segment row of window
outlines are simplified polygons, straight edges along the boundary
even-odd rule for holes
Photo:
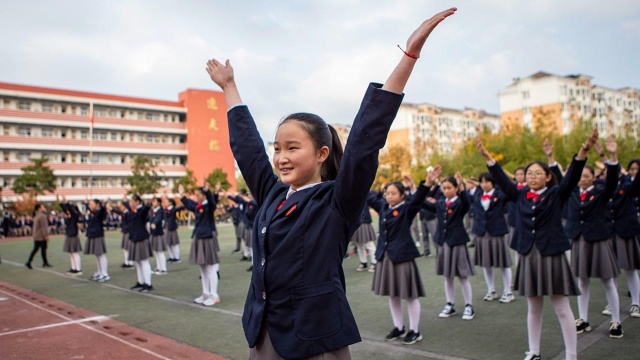
[[[4,97],[0,99],[0,107],[4,109],[54,113],[89,116],[89,104],[47,102],[33,99]],[[135,120],[145,120],[165,122],[185,122],[185,114],[173,113],[166,113],[143,110],[144,109],[127,109],[98,106],[94,106],[94,115],[97,117],[117,118]]]
[[[89,163],[89,153],[69,153],[47,152],[15,151],[17,152],[3,151],[2,156],[5,162],[30,162],[32,158],[46,157],[49,163],[58,163],[85,164]],[[132,164],[134,157],[130,155],[108,154],[99,153],[91,155],[93,164],[111,164],[115,165],[122,164]],[[151,160],[154,165],[186,165],[186,157],[182,156],[152,156]]]
[[[125,178],[94,178],[90,180],[88,177],[63,177],[65,178],[58,177],[55,181],[57,189],[63,188],[87,188],[91,187],[98,188],[121,188],[128,185]],[[0,177],[0,184],[9,189],[16,178],[4,178]],[[160,181],[163,187],[173,187],[174,183],[174,178],[167,178]]]
[[[27,125],[21,125],[15,126],[7,124],[0,124],[5,136],[10,136],[15,135],[29,137],[40,137],[61,138],[80,139],[84,140],[89,139],[90,130],[86,129],[55,128],[53,127],[34,127]],[[94,130],[92,136],[94,140],[123,141],[154,143],[181,144],[186,142],[185,136],[181,135],[173,135],[146,133],[137,133],[114,131],[98,130]]]

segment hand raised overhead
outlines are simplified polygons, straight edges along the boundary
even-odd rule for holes
[[[448,17],[454,14],[457,9],[454,7],[443,11],[435,15],[429,19],[425,21],[411,34],[407,41],[406,46],[406,51],[410,53],[419,57],[421,51],[428,37],[438,24]]]

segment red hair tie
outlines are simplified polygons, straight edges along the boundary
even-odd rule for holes
[[[404,50],[399,46],[401,45],[397,45],[398,47],[405,55],[409,57],[417,60],[419,57],[418,55],[411,53],[408,52]]]

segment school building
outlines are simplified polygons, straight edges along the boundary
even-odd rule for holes
[[[52,88],[0,82],[0,180],[2,201],[13,201],[15,197],[11,184],[22,173],[21,168],[31,164],[30,159],[47,157],[49,166],[57,177],[57,194],[64,195],[71,201],[83,200],[88,195],[101,199],[109,197],[119,200],[127,189],[126,178],[131,175],[131,166],[135,157],[142,155],[151,157],[162,180],[162,189],[171,192],[175,180],[185,175],[187,168],[193,171],[199,183],[215,168],[222,168],[228,175],[228,179],[235,188],[235,166],[229,143],[225,101],[222,92],[189,88],[179,93],[177,100],[171,101]],[[38,196],[41,201],[53,201],[55,195]],[[93,107],[93,119],[90,111]]]
[[[475,137],[479,129],[486,128],[493,133],[498,132],[501,127],[500,116],[488,113],[482,110],[472,108],[456,109],[442,107],[426,103],[417,104],[403,103],[400,107],[397,116],[392,125],[385,148],[398,145],[407,147],[412,156],[412,162],[415,164],[419,158],[426,158],[435,151],[442,153],[452,153],[458,150],[467,139]]]
[[[541,71],[524,78],[517,78],[503,91],[499,95],[500,108],[503,125],[507,130],[513,126],[525,126],[535,131],[544,128],[558,134],[566,134],[579,122],[585,120],[591,120],[602,136],[626,134],[637,138],[640,134],[640,112],[639,89],[628,87],[619,89],[593,84],[591,76],[579,74],[562,76]]]

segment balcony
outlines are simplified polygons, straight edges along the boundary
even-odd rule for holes
[[[91,170],[95,172],[104,171],[131,171],[131,164],[113,164],[95,163],[91,165],[87,163],[63,163],[47,162],[46,165],[55,171],[84,171],[89,172],[91,167]],[[18,170],[26,166],[32,165],[32,162],[0,162],[0,167],[4,170]],[[187,168],[183,165],[160,165],[156,168],[165,172],[185,172]]]
[[[89,139],[58,138],[52,137],[16,136],[0,135],[0,148],[9,149],[15,148],[23,149],[30,148],[39,150],[72,151],[79,151],[88,152],[91,144]],[[130,153],[142,152],[133,150],[148,150],[142,153],[150,153],[151,149],[154,153],[161,154],[167,151],[171,153],[180,152],[186,153],[186,144],[153,143],[147,142],[115,141],[103,140],[93,140],[93,149],[97,152],[109,152]]]

